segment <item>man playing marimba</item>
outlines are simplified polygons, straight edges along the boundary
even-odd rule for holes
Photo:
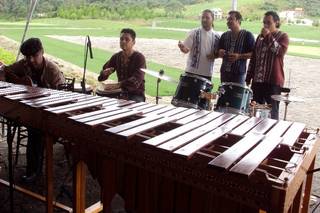
[[[19,61],[8,66],[4,66],[3,68],[5,75],[5,80],[12,83],[16,83],[41,87],[57,89],[58,85],[64,83],[65,79],[62,73],[57,65],[44,57],[44,52],[42,44],[39,38],[30,38],[23,43],[20,48],[21,53],[24,55],[24,59],[19,60]],[[24,181],[29,182],[34,181],[36,177],[42,173],[43,152],[44,146],[42,142],[42,133],[32,128],[28,128],[27,157],[27,167],[26,174],[22,177]]]
[[[98,78],[99,81],[103,81],[109,78],[110,75],[115,71],[116,71],[118,79],[118,85],[122,90],[123,96],[127,96],[127,99],[132,100],[137,102],[141,102],[145,101],[145,97],[144,90],[145,92],[144,79],[144,73],[139,69],[146,68],[146,63],[145,58],[143,54],[133,49],[135,42],[136,34],[134,30],[130,29],[122,29],[120,35],[120,45],[121,51],[115,54],[104,64],[101,72]]]

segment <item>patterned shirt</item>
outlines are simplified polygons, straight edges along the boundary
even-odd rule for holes
[[[256,83],[267,83],[280,86],[284,86],[284,68],[283,70],[284,63],[283,63],[285,52],[286,54],[289,42],[288,36],[285,32],[277,31],[264,38],[259,35],[256,41],[254,50],[250,62],[246,79],[247,84],[252,80]]]
[[[183,43],[190,50],[188,58],[186,70],[185,71],[189,73],[196,74],[208,77],[212,77],[214,61],[207,58],[207,56],[213,53],[218,50],[219,38],[221,37],[217,33],[212,30],[207,31],[202,28],[196,28],[198,29],[191,30],[188,36]]]
[[[144,89],[145,91],[144,82],[144,73],[139,69],[146,68],[146,64],[145,57],[139,52],[135,50],[126,63],[123,55],[123,51],[120,51],[112,56],[109,61],[106,62],[103,67],[103,70],[107,68],[113,67],[116,72],[118,80],[121,84],[121,89],[130,93],[138,95],[144,95]],[[100,81],[107,80],[102,78],[101,74],[98,79]]]
[[[221,38],[219,42],[219,49],[223,49],[224,50],[228,53],[236,53],[243,54],[248,53],[253,51],[254,45],[254,41],[255,43],[254,37],[251,32],[244,30],[240,30],[239,34],[238,34],[237,38],[233,38],[232,33],[231,31],[228,31],[222,34]],[[240,59],[232,63],[227,60],[227,56],[223,58],[223,60],[222,65],[220,69],[220,72],[230,72],[236,74],[245,74],[246,72],[246,64],[247,60],[245,59]]]

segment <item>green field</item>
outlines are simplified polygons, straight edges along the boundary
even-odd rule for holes
[[[139,37],[152,38],[167,38],[182,39],[186,33],[180,32],[169,32],[162,30],[153,30],[146,27],[141,24],[140,26],[121,22],[115,22],[103,20],[74,20],[52,19],[40,19],[38,20],[34,20],[29,29],[28,36],[38,37],[43,41],[46,53],[57,57],[74,64],[83,67],[83,46],[50,38],[45,35],[82,35],[84,36],[89,34],[92,36],[118,36],[121,29],[125,27],[131,27],[135,29]],[[0,20],[0,26],[1,34],[20,42],[23,29],[24,22],[8,23]],[[111,57],[113,53],[96,48],[94,50],[94,60],[88,60],[88,70],[99,73],[103,64]],[[166,75],[168,75],[178,80],[182,70],[174,68],[168,66],[147,61],[147,68],[157,71],[161,69],[165,70]],[[162,80],[160,87],[160,95],[173,95],[177,85],[163,81]],[[156,78],[146,75],[146,93],[155,97],[156,91]],[[214,85],[218,85],[218,79],[214,79]],[[114,74],[110,79],[116,79]],[[76,27],[81,29],[67,29],[70,28],[74,28]],[[97,28],[95,29],[85,29],[87,28]]]
[[[135,21],[127,22],[96,19],[82,20],[69,20],[57,18],[51,19],[39,19],[33,20],[28,32],[28,37],[39,37],[44,42],[45,50],[48,54],[52,55],[79,66],[83,67],[83,46],[50,38],[45,35],[66,35],[83,36],[87,35],[96,36],[117,37],[121,29],[125,27],[130,27],[135,29],[139,38],[161,38],[181,40],[185,38],[186,32],[151,28],[152,21]],[[308,39],[320,39],[320,28],[313,27],[291,26],[283,26],[284,31],[288,32],[290,37],[294,37]],[[0,20],[0,34],[4,35],[17,41],[20,41],[24,28],[25,21],[17,22],[7,22],[4,20]],[[199,26],[199,20],[193,19],[157,19],[156,22],[157,27],[162,27],[190,29]],[[319,45],[304,43],[303,45],[299,43],[295,43],[293,48],[288,49],[290,54],[315,58],[320,58]],[[112,53],[96,48],[94,48],[94,60],[88,60],[88,69],[96,73],[100,72],[102,66]],[[178,79],[182,71],[178,69],[167,66],[163,64],[159,64],[148,61],[147,65],[149,69],[156,70],[164,69],[166,74],[176,79]],[[147,94],[154,96],[156,92],[155,84],[157,79],[146,75],[146,90]],[[176,88],[175,84],[169,83],[162,81],[160,95],[172,95]],[[262,23],[254,22],[244,22],[243,27],[255,33],[258,33]],[[216,30],[221,31],[226,31],[225,21],[216,21],[215,26]],[[214,85],[218,85],[219,79],[214,79]]]

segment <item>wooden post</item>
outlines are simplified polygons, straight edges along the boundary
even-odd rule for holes
[[[86,178],[86,167],[84,162],[83,161],[79,161],[74,168],[73,175],[73,194],[74,192],[73,211],[75,213],[84,213],[85,211],[85,198]]]

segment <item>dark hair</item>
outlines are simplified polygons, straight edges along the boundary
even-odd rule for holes
[[[214,19],[214,12],[213,14],[212,10],[208,9],[206,9],[202,11],[202,15],[204,13],[209,13],[212,17],[213,21]]]
[[[235,17],[238,22],[239,20],[240,25],[242,20],[243,20],[242,16],[239,11],[229,11],[228,14],[230,15],[234,14]]]
[[[39,38],[30,38],[23,42],[20,48],[20,52],[25,56],[32,56],[34,55],[41,50],[43,50],[43,47],[41,42]]]
[[[134,30],[129,28],[125,28],[121,30],[121,35],[122,33],[126,33],[130,34],[130,35],[134,41],[136,37],[136,34]]]
[[[274,11],[268,11],[263,15],[268,16],[272,16],[274,21],[275,23],[276,21],[276,28],[280,28],[280,18],[278,14]]]

